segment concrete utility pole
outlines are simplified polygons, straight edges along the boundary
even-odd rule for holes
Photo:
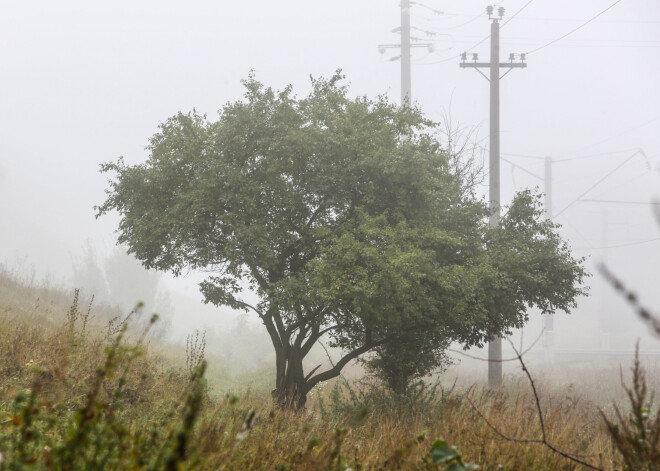
[[[419,47],[427,48],[432,53],[434,49],[433,43],[423,43],[417,42],[418,38],[411,38],[411,26],[410,15],[411,5],[415,3],[408,0],[401,0],[400,8],[401,10],[401,22],[400,27],[395,28],[392,32],[400,32],[401,36],[401,40],[399,44],[379,44],[378,49],[381,54],[391,48],[397,48],[401,50],[400,56],[392,57],[392,61],[399,59],[401,60],[401,104],[412,103],[411,86],[411,49]]]
[[[544,331],[543,344],[545,352],[546,360],[552,362],[554,358],[554,319],[553,315],[543,315],[543,327]],[[546,155],[545,162],[544,183],[545,197],[544,206],[546,218],[551,221],[552,217],[552,157]]]
[[[411,103],[411,49],[410,26],[410,0],[401,0],[401,86],[401,103]]]
[[[610,341],[611,322],[609,316],[611,308],[609,304],[609,286],[605,286],[602,296],[602,306],[600,314],[601,346],[601,350],[609,350],[611,346]],[[609,226],[607,209],[602,210],[602,256],[601,263],[607,266],[608,257],[609,233],[608,235]]]
[[[490,143],[489,166],[489,189],[490,211],[489,222],[491,226],[498,226],[500,217],[500,110],[499,83],[501,78],[515,68],[526,68],[525,54],[519,54],[520,62],[514,63],[516,55],[510,54],[508,63],[499,63],[499,56],[500,49],[499,44],[500,21],[504,15],[504,7],[499,7],[494,17],[494,6],[487,6],[488,18],[492,20],[491,29],[491,41],[490,62],[477,62],[478,54],[472,54],[473,62],[467,62],[467,52],[462,53],[460,67],[465,68],[473,68],[483,75],[490,83]],[[488,380],[490,388],[496,388],[502,385],[502,338],[497,338],[489,343],[488,362]],[[488,68],[490,72],[490,78],[481,72],[480,68]],[[501,77],[500,68],[509,68]]]

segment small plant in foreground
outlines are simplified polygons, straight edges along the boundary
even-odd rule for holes
[[[186,364],[187,372],[192,376],[197,368],[201,365],[205,358],[206,340],[206,333],[205,331],[200,334],[200,330],[196,330],[194,334],[187,336],[186,341]]]
[[[449,445],[445,440],[439,438],[434,441],[432,445],[430,462],[426,458],[427,465],[433,464],[438,468],[443,465],[449,471],[465,471],[479,469],[478,465],[470,463],[464,463],[461,455],[456,448]]]
[[[147,352],[142,342],[148,331],[148,327],[135,345],[124,340],[128,325],[121,321],[118,332],[107,345],[105,339],[96,346],[106,349],[101,364],[86,380],[86,392],[79,404],[66,400],[50,402],[46,381],[50,381],[48,372],[35,367],[30,388],[16,393],[14,399],[0,404],[9,417],[0,422],[0,470],[122,470],[126,469],[155,471],[192,469],[196,462],[191,449],[192,437],[207,389],[204,377],[206,362],[200,361],[187,382],[180,376],[174,379],[181,382],[183,393],[179,401],[173,402],[167,419],[155,426],[152,417],[137,415],[127,388],[135,386],[132,379],[144,367],[137,364]],[[67,315],[66,329],[73,331],[77,320],[86,321],[77,314],[78,295],[76,291],[73,304]],[[77,335],[75,344],[93,343],[93,339]],[[150,325],[158,318],[153,315]],[[142,381],[147,373],[141,372]]]
[[[631,408],[629,414],[625,415],[615,406],[616,423],[608,418],[605,414],[601,412],[613,444],[621,455],[625,470],[660,470],[660,410],[653,417],[651,411],[654,398],[648,398],[645,370],[640,366],[639,355],[639,345],[637,343],[634,363],[632,369],[632,387],[624,386]]]
[[[444,387],[438,380],[430,384],[420,380],[409,384],[405,394],[399,394],[386,384],[373,377],[368,377],[359,381],[353,387],[344,379],[340,382],[336,382],[329,394],[329,404],[325,404],[322,397],[320,400],[321,415],[325,417],[347,415],[361,419],[368,413],[377,412],[393,413],[401,421],[414,421],[417,416],[439,415],[444,404],[451,398],[455,401],[460,401],[463,396],[454,394],[455,384],[448,388]]]

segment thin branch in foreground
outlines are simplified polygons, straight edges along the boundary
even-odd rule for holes
[[[516,349],[514,344],[508,339],[511,345],[518,357],[518,359],[530,383],[534,396],[538,414],[542,435],[542,443],[548,448],[554,452],[570,460],[580,464],[590,469],[598,470],[602,470],[602,469],[583,460],[574,455],[570,454],[559,449],[547,441],[545,426],[543,419],[543,412],[540,403],[540,401],[536,386],[531,374],[525,364],[521,354]]]
[[[653,330],[655,334],[660,336],[660,319],[651,313],[649,309],[642,305],[635,293],[627,288],[620,279],[615,276],[604,264],[600,264],[599,269],[601,273],[605,278],[618,292],[622,294],[635,311],[640,318]]]
[[[653,214],[659,226],[660,226],[660,199],[655,199],[654,198],[652,207],[653,211]]]
[[[593,470],[604,471],[604,469],[587,462],[575,455],[571,454],[559,449],[555,446],[548,442],[546,432],[542,409],[537,389],[534,381],[522,357],[523,354],[529,350],[529,348],[524,352],[521,353],[515,346],[509,337],[507,339],[515,353],[516,357],[527,377],[532,389],[534,397],[542,435],[542,439],[529,439],[509,437],[496,428],[473,403],[467,398],[469,404],[485,422],[489,428],[502,438],[513,443],[533,443],[542,444],[553,452],[567,459]]]

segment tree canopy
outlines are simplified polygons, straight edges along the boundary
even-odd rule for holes
[[[468,348],[525,323],[527,306],[537,306],[544,312],[571,309],[585,271],[558,236],[553,223],[542,219],[537,197],[527,192],[517,196],[497,229],[487,227],[485,203],[469,192],[435,134],[435,126],[415,107],[391,105],[385,98],[350,98],[339,73],[329,79],[312,80],[312,92],[300,99],[289,86],[278,93],[250,76],[245,82],[245,99],[224,106],[216,122],[194,112],[170,117],[151,139],[146,163],[126,166],[122,159],[102,165],[102,171],[114,173],[98,216],[116,209],[121,216],[117,239],[147,267],[170,271],[177,275],[189,268],[210,272],[200,287],[207,302],[255,311],[267,329],[275,349],[277,375],[274,396],[281,405],[302,406],[313,385],[338,375],[347,362],[377,347],[422,333],[427,342],[459,341]],[[330,368],[304,371],[303,358],[323,335],[345,354]],[[240,295],[246,288],[257,294],[259,302],[250,306]]]

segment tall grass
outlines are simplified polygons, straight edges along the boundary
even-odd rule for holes
[[[467,463],[476,463],[484,470],[579,470],[579,466],[536,443],[515,443],[502,439],[481,417],[511,437],[539,438],[541,434],[535,400],[526,383],[510,377],[500,391],[437,385],[437,389],[422,389],[406,404],[376,384],[339,382],[314,391],[305,411],[296,413],[275,409],[267,387],[251,388],[237,395],[217,393],[205,379],[204,338],[200,333],[189,337],[188,350],[174,363],[161,357],[156,342],[145,342],[144,332],[129,330],[125,315],[110,322],[115,316],[70,293],[29,286],[0,275],[0,470],[91,469],[179,470],[186,469],[263,470],[390,470],[469,469]],[[588,394],[557,388],[536,377],[548,440],[559,448],[608,470],[626,466],[601,417],[602,402],[591,400]],[[597,378],[590,387],[595,392],[609,381],[615,384],[615,378]],[[627,420],[626,409],[621,409],[620,420]]]

